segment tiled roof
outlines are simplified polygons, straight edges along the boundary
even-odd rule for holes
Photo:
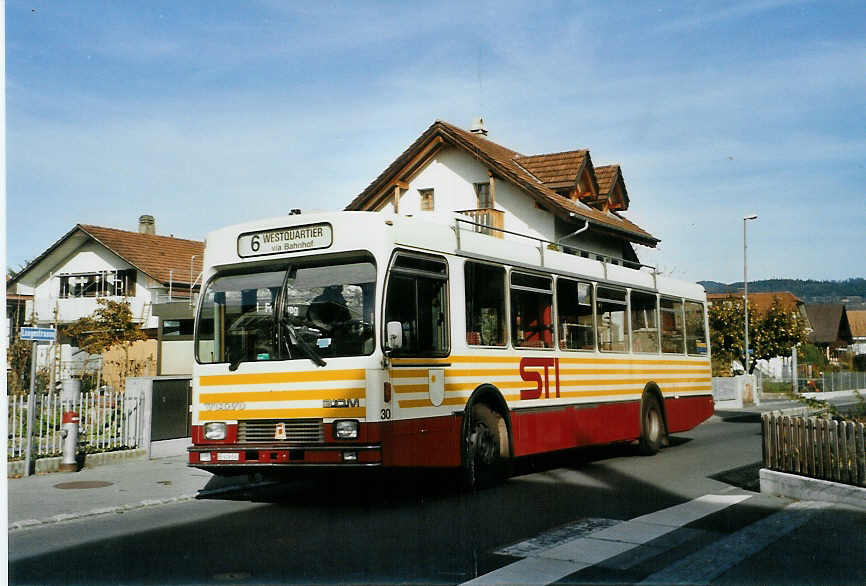
[[[588,150],[578,150],[567,152],[517,157],[516,161],[544,184],[553,184],[570,182],[572,184],[576,183],[577,175],[585,163],[588,155]]]
[[[608,195],[611,193],[619,174],[619,165],[609,165],[605,166],[598,166],[594,169],[600,195]]]
[[[866,310],[847,310],[847,315],[851,331],[853,337],[866,337]]]
[[[851,332],[844,305],[840,304],[807,304],[806,308],[813,330],[809,337],[809,342],[820,344],[851,343]]]
[[[779,303],[784,310],[795,312],[799,312],[799,306],[803,305],[803,301],[791,293],[786,291],[780,292],[764,292],[752,293],[748,294],[750,310],[755,310],[761,313],[765,313],[772,305],[774,301],[778,299]],[[742,299],[743,293],[739,292],[737,293],[713,293],[707,294],[707,299],[710,301],[727,299],[731,298]]]
[[[76,226],[135,267],[161,283],[166,284],[171,280],[176,283],[188,283],[192,256],[193,280],[201,272],[204,243],[200,241],[182,239],[168,236],[144,234],[111,228],[80,224]]]
[[[360,194],[344,209],[351,210],[360,210],[392,181],[399,170],[416,156],[430,141],[439,136],[453,146],[464,150],[483,162],[499,176],[521,188],[538,202],[566,220],[585,219],[595,224],[624,234],[629,240],[654,247],[659,240],[630,221],[614,213],[598,210],[578,201],[573,201],[559,195],[544,184],[541,179],[522,166],[522,161],[529,158],[478,135],[442,121],[436,121]]]

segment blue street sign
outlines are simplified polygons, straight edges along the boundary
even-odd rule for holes
[[[22,339],[38,341],[55,341],[57,330],[53,328],[22,327],[19,333],[19,337]]]

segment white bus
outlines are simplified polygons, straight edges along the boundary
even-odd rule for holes
[[[705,293],[702,287],[657,275],[644,267],[481,226],[458,214],[423,218],[364,212],[338,212],[273,218],[216,230],[206,237],[204,285],[196,317],[190,465],[218,474],[269,473],[304,467],[452,467],[461,469],[467,485],[494,475],[511,458],[595,444],[637,441],[643,453],[655,453],[669,434],[692,428],[713,414]]]

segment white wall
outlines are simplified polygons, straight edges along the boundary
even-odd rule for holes
[[[161,347],[161,362],[159,375],[191,374],[194,357],[194,342],[191,340],[179,340],[177,341],[163,341]]]
[[[88,273],[106,271],[126,270],[133,267],[122,259],[95,242],[89,241],[48,271],[50,274],[38,281],[33,289],[35,309],[39,325],[47,325],[55,320],[55,308],[57,312],[57,322],[68,323],[91,314],[97,307],[96,298],[60,299],[60,274]],[[129,299],[133,316],[137,321],[144,317],[144,321],[141,325],[145,328],[155,328],[159,324],[150,310],[151,293],[147,288],[159,285],[138,271],[134,297]]]
[[[434,212],[467,210],[478,208],[473,184],[489,182],[488,167],[463,151],[452,147],[442,149],[428,165],[410,179],[408,190],[400,198],[399,210],[401,214],[421,214],[419,190],[434,188]],[[506,212],[504,229],[549,240],[554,240],[554,218],[552,214],[535,208],[535,200],[518,188],[498,178],[495,182],[495,208]]]

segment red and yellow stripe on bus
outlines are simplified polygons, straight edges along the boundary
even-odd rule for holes
[[[346,370],[327,370],[267,373],[204,375],[199,378],[199,421],[216,420],[321,418],[365,418],[365,402],[366,377],[364,369]],[[334,403],[340,403],[340,408],[329,408],[322,405]]]

